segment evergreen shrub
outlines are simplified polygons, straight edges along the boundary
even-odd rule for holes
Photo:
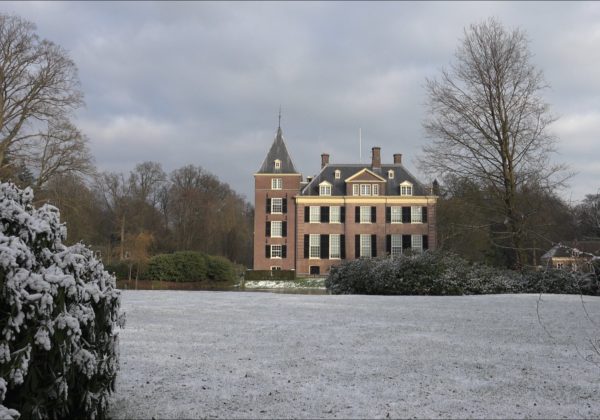
[[[523,273],[470,263],[456,255],[437,251],[430,251],[422,254],[408,255],[393,258],[363,259],[347,261],[331,268],[325,283],[326,288],[333,294],[423,295],[462,295],[516,293],[550,293],[599,295],[598,275],[572,272],[552,269],[541,271],[527,271]]]
[[[145,279],[150,280],[156,280],[182,282],[197,282],[206,280],[223,281],[235,281],[235,266],[227,258],[219,256],[210,256],[198,252],[188,251],[182,251],[171,254],[162,254],[154,256],[149,260],[148,267],[144,275]]]
[[[246,281],[274,280],[285,280],[290,281],[296,279],[295,270],[246,270],[244,277]]]
[[[107,411],[109,394],[113,391],[119,366],[118,349],[118,331],[124,324],[124,316],[120,311],[120,294],[116,287],[115,278],[105,271],[103,265],[86,246],[79,244],[68,247],[62,244],[66,237],[66,228],[60,221],[59,209],[47,204],[37,209],[32,206],[33,194],[30,188],[20,190],[13,184],[1,183],[0,191],[0,418],[77,418],[104,418]]]

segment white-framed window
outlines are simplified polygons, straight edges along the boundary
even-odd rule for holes
[[[423,244],[422,235],[412,235],[411,238],[411,246],[412,250],[417,252],[421,252],[423,248]]]
[[[278,271],[282,270],[282,267],[280,266],[271,266],[270,269],[272,271]]]
[[[371,235],[367,234],[361,234],[360,237],[360,257],[363,258],[371,258]]]
[[[335,170],[334,175],[335,179],[340,179],[341,177],[341,171],[339,170]]]
[[[320,207],[318,206],[310,206],[309,213],[309,222],[312,223],[319,223],[320,221]]]
[[[371,184],[360,184],[360,195],[363,196],[370,196],[371,194]]]
[[[360,193],[360,185],[358,184],[353,184],[353,196],[358,196]]]
[[[411,223],[422,223],[422,208],[419,206],[411,206]]]
[[[281,169],[281,160],[277,159],[274,162],[274,168],[277,169]]]
[[[281,190],[282,188],[282,179],[280,178],[273,178],[272,181],[272,189],[275,190]]]
[[[371,207],[369,206],[360,206],[360,223],[371,223]]]
[[[373,184],[372,189],[373,196],[378,196],[379,194],[379,185],[377,184]]]
[[[272,198],[271,201],[271,213],[276,213],[274,214],[281,213],[282,213],[282,198]]]
[[[400,195],[403,196],[411,196],[413,195],[413,191],[412,184],[408,182],[402,182],[404,183],[400,184]]]
[[[329,223],[340,223],[341,221],[341,207],[339,206],[331,206],[329,212]]]
[[[271,237],[282,237],[282,221],[271,221]]]
[[[402,235],[397,234],[393,234],[392,236],[391,234],[391,256],[394,257],[401,256],[402,254]]]
[[[329,184],[321,184],[319,190],[319,195],[322,196],[331,196],[331,185]]]
[[[330,234],[329,237],[329,247],[330,245],[329,254],[329,258],[332,259],[337,259],[341,258],[340,249],[340,235],[338,234]]]
[[[320,235],[318,234],[310,234],[309,237],[309,258],[320,258]]]
[[[395,174],[394,175],[394,171],[393,170],[389,170],[388,173],[388,179],[393,179]]]
[[[402,223],[402,207],[398,206],[392,206],[390,211],[391,217],[390,223]]]
[[[282,258],[282,245],[271,245],[271,258]]]

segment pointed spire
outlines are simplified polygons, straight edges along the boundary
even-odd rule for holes
[[[258,172],[259,173],[298,173],[295,168],[284,141],[281,126],[281,109],[279,112],[279,122],[276,136],[270,149]],[[278,162],[276,167],[275,162]]]

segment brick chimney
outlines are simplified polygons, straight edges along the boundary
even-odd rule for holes
[[[381,167],[381,153],[380,155],[381,148],[379,147],[373,147],[372,150],[372,168],[375,169],[380,169]]]
[[[394,160],[394,164],[401,164],[402,162],[402,154],[397,153],[393,155]]]
[[[325,166],[329,164],[329,154],[324,153],[322,154],[321,155],[321,169],[325,167]]]

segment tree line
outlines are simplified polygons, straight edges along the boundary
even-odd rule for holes
[[[186,165],[167,174],[158,162],[142,162],[126,173],[99,172],[94,164],[87,137],[74,125],[73,115],[84,103],[76,66],[64,49],[50,41],[39,37],[34,24],[17,16],[0,14],[0,178],[33,188],[37,204],[48,202],[58,207],[68,227],[68,243],[83,241],[102,253],[105,262],[110,263],[114,260],[144,260],[150,254],[180,250],[199,251],[209,254],[224,256],[235,262],[250,266],[252,257],[252,232],[253,208],[244,198],[212,174],[198,166]]]

